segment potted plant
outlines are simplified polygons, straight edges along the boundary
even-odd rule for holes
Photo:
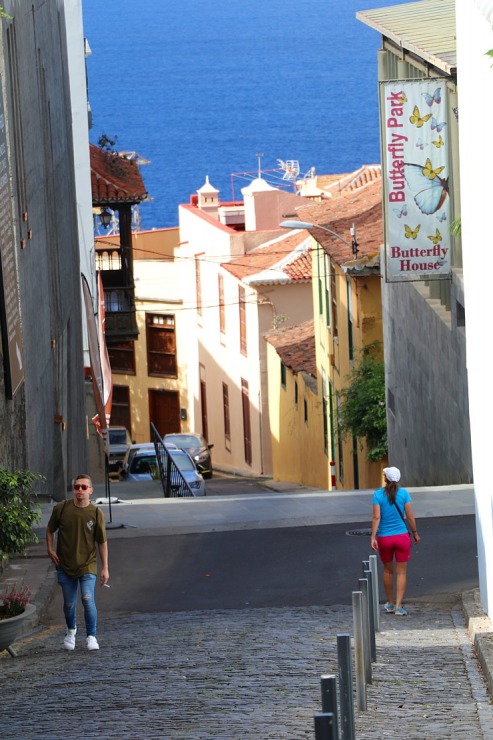
[[[40,508],[36,501],[37,494],[34,485],[37,481],[44,480],[43,476],[22,470],[12,472],[0,468],[0,564],[6,562],[9,557],[24,555],[28,544],[39,541],[33,530],[33,524],[40,521]],[[25,618],[33,614],[35,606],[29,603],[30,593],[28,587],[18,588],[14,586],[0,598],[0,652],[7,649],[11,655],[16,656],[11,645],[22,629]]]
[[[34,613],[36,607],[29,602],[31,594],[31,590],[26,586],[19,587],[14,583],[2,596],[0,602],[0,652],[7,650],[14,657],[16,657],[12,644],[21,631],[23,626],[23,620]]]

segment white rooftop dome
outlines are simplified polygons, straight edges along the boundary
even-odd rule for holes
[[[272,191],[277,189],[273,187],[268,183],[263,178],[257,177],[249,185],[242,189],[242,194],[248,194],[256,192],[267,191]]]

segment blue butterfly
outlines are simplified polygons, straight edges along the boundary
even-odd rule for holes
[[[428,172],[427,165],[422,165],[411,163],[404,163],[404,173],[406,181],[414,196],[414,201],[422,213],[426,215],[431,215],[441,208],[449,192],[448,178],[443,178],[435,171],[433,171],[433,177],[431,180]]]
[[[396,208],[392,209],[398,218],[400,218],[404,216],[407,216],[408,213],[406,204],[403,204],[403,205],[400,209]]]
[[[446,214],[444,211],[443,213],[437,216],[436,217],[439,222],[442,222],[446,220],[447,218]]]
[[[441,88],[437,88],[432,96],[426,92],[422,93],[423,98],[424,98],[427,105],[431,107],[433,103],[440,104],[441,102]]]
[[[437,133],[441,132],[443,128],[448,124],[445,122],[438,123],[436,119],[432,116],[431,127],[432,130],[436,129]]]
[[[416,147],[417,147],[422,150],[423,150],[425,146],[427,146],[428,145],[424,143],[421,138],[418,138],[416,142]]]

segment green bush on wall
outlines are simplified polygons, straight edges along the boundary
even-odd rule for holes
[[[366,459],[373,462],[379,462],[386,459],[388,452],[386,412],[385,370],[382,355],[381,342],[374,342],[362,348],[354,368],[348,378],[349,385],[341,391],[340,427],[344,435],[366,440],[367,448]]]
[[[36,502],[37,493],[34,487],[34,482],[45,480],[42,475],[23,470],[11,472],[0,468],[0,558],[10,555],[19,554],[24,554],[28,543],[39,541],[33,530],[33,525],[41,520],[40,506]]]

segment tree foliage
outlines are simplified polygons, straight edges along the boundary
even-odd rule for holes
[[[378,341],[363,348],[361,352],[358,364],[353,369],[348,379],[349,385],[341,393],[341,410],[340,421],[342,433],[346,436],[351,436],[366,440],[368,451],[366,457],[369,461],[378,462],[386,458],[388,452],[385,392],[385,382],[384,363],[381,357],[381,346]]]
[[[40,521],[40,512],[39,507],[35,502],[36,492],[34,488],[35,481],[43,481],[43,476],[24,470],[11,472],[0,468],[0,556],[4,555],[23,554],[29,542],[37,542],[37,538],[33,530],[33,524]]]

